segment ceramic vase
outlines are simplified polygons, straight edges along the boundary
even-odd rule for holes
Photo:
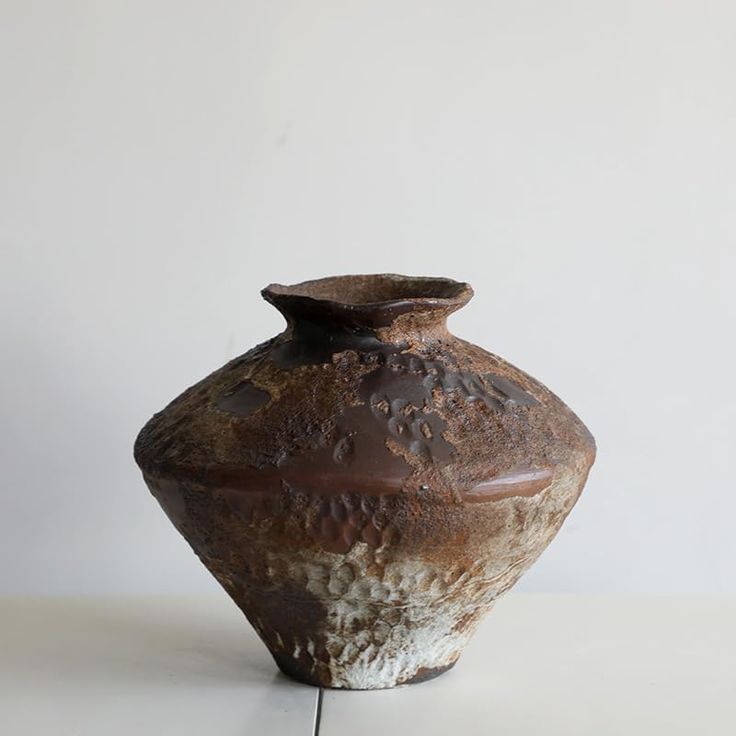
[[[226,364],[181,394],[145,425],[136,442],[135,456],[149,488],[179,532],[244,613],[284,673],[303,682],[330,688],[372,689],[422,681],[452,668],[480,620],[550,543],[579,496],[595,456],[594,439],[573,412],[540,382],[493,354],[450,334],[446,318],[472,298],[471,286],[448,279],[383,275],[338,276],[287,286],[271,284],[261,294],[286,317],[284,332]]]

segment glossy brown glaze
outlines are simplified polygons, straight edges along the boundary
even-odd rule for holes
[[[419,681],[452,667],[481,617],[548,545],[578,497],[596,453],[592,437],[574,414],[541,384],[503,360],[449,334],[445,318],[471,298],[470,286],[446,279],[381,275],[336,277],[290,286],[270,285],[262,294],[286,316],[284,333],[234,360],[183,393],[145,426],[136,443],[136,459],[150,488],[178,529],[248,617],[286,674],[306,682],[329,687],[374,688]]]

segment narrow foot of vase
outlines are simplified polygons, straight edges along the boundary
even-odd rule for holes
[[[283,674],[296,681],[313,686],[331,689],[361,690],[386,689],[404,685],[421,683],[435,678],[452,669],[457,661],[457,657],[452,661],[434,666],[411,666],[403,668],[400,659],[387,662],[382,666],[363,665],[359,664],[339,668],[321,663],[306,665],[304,661],[281,653],[271,653],[276,663]]]

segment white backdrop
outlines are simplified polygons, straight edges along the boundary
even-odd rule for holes
[[[473,282],[477,297],[451,321],[455,333],[498,353],[539,378],[571,405],[596,435],[600,454],[587,488],[560,535],[520,586],[533,591],[736,593],[734,438],[736,167],[736,4],[727,0],[488,1],[348,0],[297,2],[0,0],[1,447],[0,592],[200,591],[216,587],[147,492],[132,459],[132,440],[148,417],[196,379],[281,329],[281,318],[257,294],[263,285],[342,273],[387,271],[452,277]]]

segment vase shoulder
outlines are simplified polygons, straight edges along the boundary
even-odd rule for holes
[[[143,468],[153,474],[186,477],[206,483],[278,491],[282,481],[312,492],[342,493],[348,490],[378,494],[431,486],[434,490],[468,493],[472,499],[483,484],[501,496],[513,489],[506,482],[488,486],[494,478],[515,478],[520,493],[541,486],[557,466],[576,461],[577,455],[593,453],[593,442],[585,427],[553,393],[506,361],[447,333],[438,339],[412,344],[410,339],[388,344],[366,331],[333,331],[328,336],[302,335],[292,330],[233,360],[185,392],[147,425],[139,438],[137,454]]]

